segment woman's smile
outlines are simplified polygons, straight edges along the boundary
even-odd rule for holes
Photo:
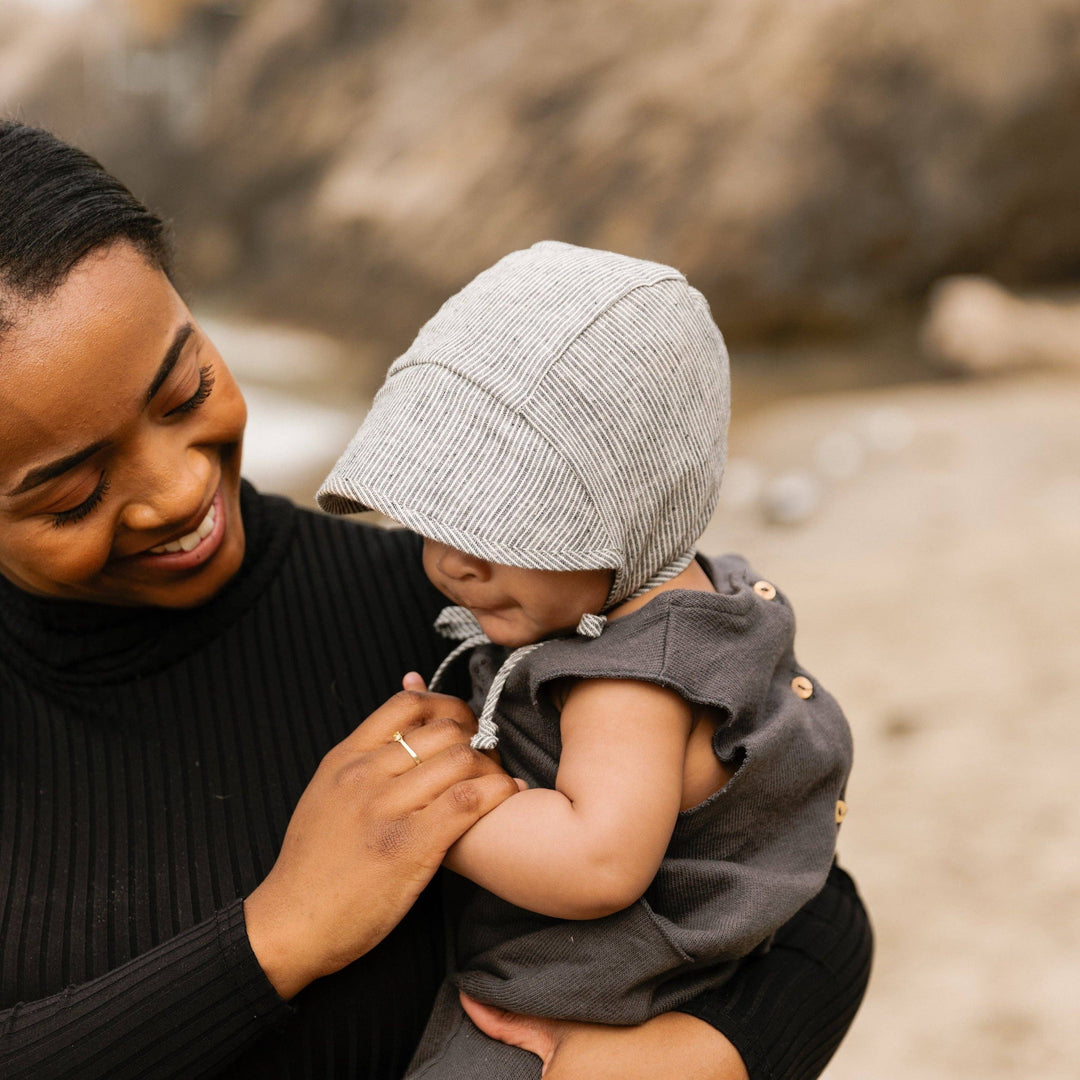
[[[116,604],[190,607],[208,600],[237,572],[244,556],[244,534],[240,511],[240,456],[246,411],[241,394],[224,363],[162,271],[133,246],[122,241],[86,256],[53,293],[28,306],[0,340],[0,572],[24,590],[42,595]]]
[[[216,489],[209,507],[195,528],[127,558],[133,562],[137,560],[150,569],[166,572],[186,571],[201,565],[214,556],[219,549],[226,534],[227,515],[221,486]]]

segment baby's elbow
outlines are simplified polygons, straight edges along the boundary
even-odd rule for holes
[[[648,881],[642,881],[640,876],[621,866],[594,865],[587,869],[580,890],[576,890],[572,902],[573,912],[562,917],[581,920],[602,918],[627,908],[638,900],[648,885]]]

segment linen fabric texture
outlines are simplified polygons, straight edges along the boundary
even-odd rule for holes
[[[555,570],[614,569],[609,607],[626,598],[694,546],[716,506],[723,471],[730,404],[728,354],[704,298],[673,267],[549,240],[508,255],[448,300],[391,368],[365,420],[317,494],[320,507],[335,514],[374,509],[421,534],[488,561],[525,568]]]
[[[690,998],[729,979],[740,958],[766,947],[772,934],[823,887],[835,854],[837,800],[843,797],[852,755],[849,727],[835,700],[816,682],[808,699],[796,693],[791,680],[806,675],[794,656],[794,615],[782,592],[767,598],[753,589],[757,576],[743,559],[730,555],[705,564],[718,592],[675,590],[660,594],[645,606],[610,623],[598,638],[571,637],[550,641],[513,669],[499,699],[500,752],[507,771],[534,786],[554,787],[561,748],[559,716],[549,690],[565,678],[628,678],[666,685],[692,704],[710,706],[720,714],[713,752],[736,773],[722,789],[697,806],[680,813],[661,867],[642,899],[626,909],[599,920],[563,921],[524,910],[464,881],[468,897],[451,933],[454,974],[443,987],[409,1073],[410,1080],[481,1076],[533,1080],[541,1075],[537,1057],[486,1038],[465,1016],[456,998],[459,987],[481,1001],[523,1013],[615,1024],[634,1024],[684,1005]],[[489,644],[472,652],[473,709],[485,698],[506,651]]]

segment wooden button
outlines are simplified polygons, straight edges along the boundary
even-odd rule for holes
[[[809,699],[812,695],[814,691],[814,686],[810,679],[804,676],[800,675],[793,678],[791,684],[792,688],[796,695],[803,699]]]
[[[775,598],[776,594],[776,589],[772,584],[764,580],[759,580],[753,584],[753,589],[758,595],[767,600],[771,600]]]
[[[847,814],[848,808],[846,802],[842,800],[837,800],[835,808],[835,820],[836,824],[841,824],[844,820]]]

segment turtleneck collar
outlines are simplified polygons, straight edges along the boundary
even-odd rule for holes
[[[40,597],[24,592],[0,575],[0,643],[3,649],[3,659],[39,684],[88,685],[118,682],[149,673],[200,647],[243,613],[264,588],[286,552],[296,510],[286,499],[263,496],[245,481],[240,494],[246,539],[245,558],[239,571],[217,595],[194,609],[132,608]]]

